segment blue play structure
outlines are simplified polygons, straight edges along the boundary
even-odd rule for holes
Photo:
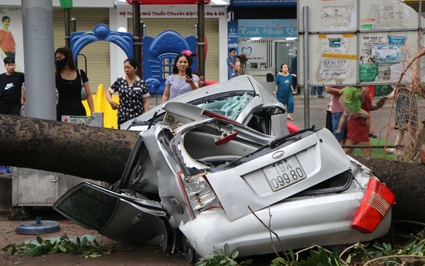
[[[189,50],[196,54],[196,36],[189,36],[185,38],[175,31],[168,30],[161,33],[155,38],[146,35],[143,39],[143,62],[144,78],[151,94],[163,94],[165,87],[165,83],[166,77],[172,74],[172,69],[175,57],[184,50]],[[192,69],[197,70],[197,61],[196,56],[193,59]]]
[[[93,32],[75,32],[71,34],[70,39],[70,47],[73,54],[74,60],[75,62],[79,53],[84,47],[90,43],[98,41],[104,41],[111,42],[115,44],[121,48],[126,54],[128,58],[134,58],[133,43],[133,35],[127,32],[123,32],[111,31],[107,25],[103,24],[99,24],[94,27]]]
[[[184,50],[190,50],[194,54],[196,53],[196,36],[189,36],[185,38],[175,31],[168,30],[161,33],[156,37],[145,36],[142,43],[143,65],[143,77],[148,87],[151,94],[163,94],[165,87],[165,81],[166,77],[172,74],[172,69],[175,57]],[[74,61],[76,61],[78,54],[84,47],[90,43],[98,41],[105,41],[114,43],[122,49],[126,54],[128,58],[134,58],[133,37],[132,33],[111,31],[107,25],[103,24],[99,24],[94,27],[93,32],[75,32],[70,35],[70,47],[73,52]],[[194,55],[192,68],[193,70],[197,70],[197,59]]]

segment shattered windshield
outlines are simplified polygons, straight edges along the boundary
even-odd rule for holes
[[[198,103],[197,106],[204,109],[209,110],[234,120],[238,117],[239,114],[249,102],[253,97],[253,95],[248,95],[250,94],[246,93],[242,95],[237,95],[229,97],[225,97],[217,99],[211,100],[207,100],[206,102]]]

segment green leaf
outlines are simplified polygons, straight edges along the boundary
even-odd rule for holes
[[[233,259],[236,259],[238,257],[239,253],[236,249],[231,255],[232,260]]]
[[[64,253],[68,252],[67,251],[67,248],[66,248],[62,245],[58,245],[59,250],[63,252]]]
[[[224,255],[226,255],[230,254],[230,248],[228,243],[227,242],[224,246]]]

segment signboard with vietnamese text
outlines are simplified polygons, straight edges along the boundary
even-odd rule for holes
[[[297,4],[297,0],[231,0],[230,3],[231,6],[279,6],[290,6],[288,5],[294,6]]]
[[[297,23],[296,19],[261,19],[255,20],[256,19],[247,20],[242,19],[238,21],[238,34],[239,38],[251,38],[255,37],[268,38],[280,38],[278,39],[287,38],[297,38]]]
[[[171,9],[167,9],[160,5],[149,5],[141,7],[141,18],[159,18],[163,17],[168,18],[198,18],[197,5],[184,5],[176,6]],[[221,8],[206,6],[204,13],[205,18],[213,18],[226,17],[227,15],[225,8]],[[130,8],[129,10],[125,10],[119,11],[119,16],[128,17],[132,17],[132,12]]]

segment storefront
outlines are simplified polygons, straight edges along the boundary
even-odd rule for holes
[[[255,1],[231,0],[229,8],[229,12],[228,33],[229,37],[228,48],[235,48],[238,54],[245,54],[249,60],[245,64],[245,72],[253,76],[261,83],[266,82],[266,74],[270,73],[274,74],[279,71],[281,64],[285,63],[291,65],[292,58],[296,56],[297,38],[296,1],[274,0]]]
[[[73,7],[70,12],[72,18],[76,18],[76,30],[80,32],[91,32],[95,26],[102,23],[107,25],[111,31],[124,30],[132,33],[132,6],[127,3],[116,0],[94,0],[90,1],[80,0],[73,0]],[[123,62],[126,58],[125,54],[118,46],[105,42],[95,42],[84,47],[78,59],[80,68],[86,69],[90,78],[91,89],[95,93],[99,84],[103,84],[106,88],[118,77],[124,75]],[[165,30],[175,30],[183,36],[196,35],[197,12],[197,4],[172,6],[166,5],[141,5],[141,18],[146,28],[145,35],[154,36]],[[219,80],[223,77],[227,77],[227,72],[221,73],[219,69],[226,69],[226,54],[225,49],[227,42],[227,27],[226,6],[220,6],[206,5],[205,10],[205,33],[208,43],[208,52],[206,56],[206,64],[205,71],[208,79]],[[25,71],[24,58],[22,20],[22,14],[19,1],[13,2],[9,0],[0,0],[0,10],[3,15],[11,17],[10,30],[15,38],[16,46],[16,61],[21,71]],[[65,46],[64,10],[60,8],[59,1],[53,0],[53,16],[54,48]],[[5,72],[1,63],[0,72]]]

